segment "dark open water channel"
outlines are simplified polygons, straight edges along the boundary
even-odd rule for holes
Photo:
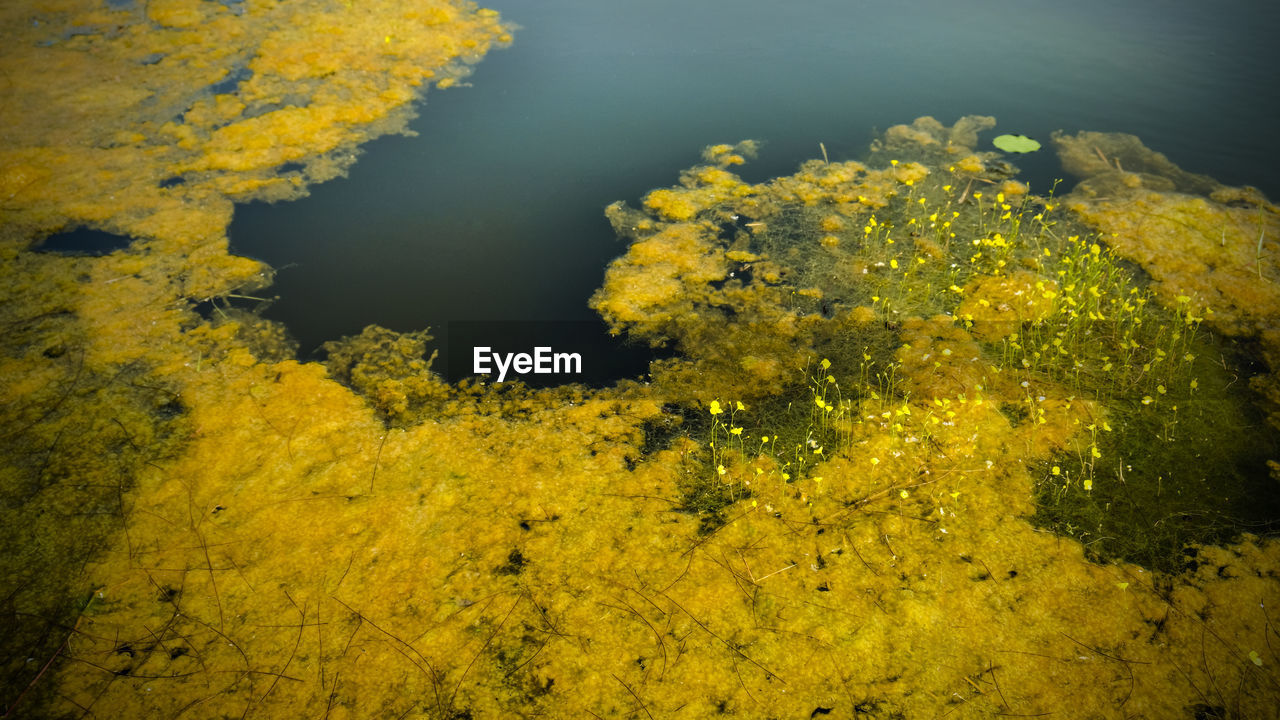
[[[230,232],[233,250],[280,267],[268,316],[286,323],[308,358],[323,341],[355,333],[372,322],[403,332],[460,320],[592,320],[586,304],[608,261],[622,252],[601,210],[619,198],[633,204],[650,188],[672,185],[705,145],[751,138],[765,142],[760,156],[741,171],[748,181],[790,173],[824,143],[833,160],[860,157],[875,131],[928,114],[948,125],[965,114],[995,115],[1000,125],[982,137],[982,150],[1000,132],[1024,133],[1045,142],[1045,151],[1015,159],[1036,192],[1061,175],[1047,141],[1053,129],[1130,132],[1183,167],[1232,184],[1249,184],[1280,198],[1280,104],[1276,38],[1280,36],[1280,5],[1259,3],[1145,2],[1062,2],[913,0],[909,2],[728,0],[657,0],[641,3],[601,3],[582,0],[498,0],[487,4],[521,27],[511,48],[493,52],[475,68],[471,86],[430,93],[414,126],[418,137],[387,137],[370,144],[347,178],[317,186],[302,202],[240,206]]]

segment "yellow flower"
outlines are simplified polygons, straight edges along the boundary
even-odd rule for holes
[[[723,411],[720,406],[720,404],[717,400],[713,400],[710,405],[710,409],[709,411],[711,415],[717,415],[722,413]]]
[[[1091,479],[1084,479],[1083,486],[1086,491],[1092,491],[1093,482]]]
[[[725,475],[727,471],[725,467],[722,465],[718,465],[717,467],[717,471],[719,475]]]
[[[735,406],[737,411],[745,411],[745,407],[741,401],[736,401]]]
[[[731,434],[736,435],[741,435],[743,431],[743,427],[734,427],[730,429]]]

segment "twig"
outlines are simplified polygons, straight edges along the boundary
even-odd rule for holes
[[[389,433],[383,433],[375,459],[374,467],[371,475],[368,493],[372,494],[382,452]]]
[[[625,688],[633,697],[648,717],[653,720],[653,716],[649,711],[643,701],[639,696],[628,684],[623,681],[615,674],[611,673],[611,676]]]
[[[987,671],[990,675],[993,683],[1001,700],[1005,710],[1012,710],[1000,687],[995,673],[995,669],[993,664],[989,662]]]
[[[502,620],[489,636],[481,648],[471,660],[460,676],[454,690],[449,699],[447,707],[452,708],[454,700],[460,690],[465,678],[476,661],[485,650],[489,647],[497,633],[502,630],[510,616],[524,597],[517,596],[515,601]]]
[[[784,684],[786,684],[782,678],[746,654],[741,650],[731,644],[712,631],[695,616],[686,609],[667,593],[664,591],[660,593],[674,605],[687,615],[691,620],[711,636],[719,641],[734,653],[750,662],[761,670],[768,676]]]
[[[63,651],[67,646],[71,637],[76,631],[80,621],[81,616],[77,618],[76,624],[68,633],[62,642],[51,656],[44,664],[35,676],[15,699],[13,703],[6,710],[2,718],[9,718],[30,689],[36,685],[54,661]]]

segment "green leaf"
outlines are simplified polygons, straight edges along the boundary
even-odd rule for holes
[[[1033,152],[1040,149],[1040,143],[1023,135],[1013,135],[1006,134],[995,137],[992,141],[993,145],[1004,152],[1023,153]]]

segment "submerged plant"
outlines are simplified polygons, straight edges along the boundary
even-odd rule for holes
[[[810,160],[795,175],[751,186],[720,169],[694,168],[685,174],[685,186],[649,195],[646,218],[614,210],[615,227],[634,238],[633,253],[616,261],[609,276],[629,279],[626,287],[608,281],[594,303],[619,330],[673,339],[701,375],[723,378],[766,413],[773,425],[744,429],[734,420],[711,424],[712,467],[724,476],[750,464],[740,432],[773,438],[771,458],[795,477],[829,474],[818,466],[843,456],[881,476],[917,456],[929,473],[946,471],[917,451],[919,447],[945,448],[977,406],[999,409],[992,432],[1027,446],[1005,459],[1026,466],[1040,503],[1035,521],[1082,539],[1098,557],[1123,557],[1168,569],[1178,563],[1182,544],[1218,539],[1280,513],[1240,514],[1241,492],[1197,492],[1194,484],[1230,478],[1254,494],[1268,478],[1263,462],[1277,447],[1246,396],[1229,391],[1234,353],[1202,325],[1215,312],[1195,293],[1180,293],[1168,304],[1112,250],[1110,240],[1064,212],[1053,191],[1042,198],[1011,178],[993,157],[952,160],[927,146],[894,150],[882,147],[864,163]],[[678,233],[696,250],[697,272],[660,270],[669,287],[656,305],[643,280],[657,269],[690,267],[690,260],[648,253],[647,248]],[[1266,440],[1245,444],[1215,441],[1225,417],[1252,418],[1245,434]],[[767,365],[779,368],[762,387],[742,371]],[[835,368],[858,368],[857,379],[838,378]],[[1151,543],[1145,537],[1174,527],[1168,540]],[[1200,471],[1213,456],[1212,464],[1226,472]]]

